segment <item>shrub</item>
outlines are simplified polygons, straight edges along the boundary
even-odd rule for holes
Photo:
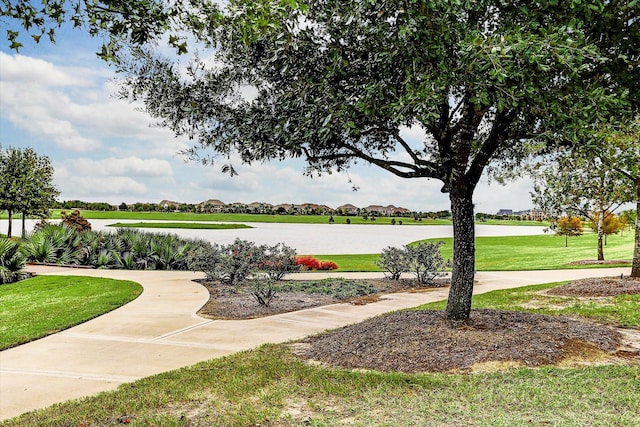
[[[264,252],[264,248],[255,245],[255,243],[236,238],[232,244],[224,246],[222,251],[222,255],[218,264],[219,270],[219,278],[224,284],[235,285],[241,283],[248,277],[258,269],[259,263],[262,258]]]
[[[265,246],[263,252],[263,257],[259,263],[259,269],[265,272],[271,280],[277,281],[282,279],[287,274],[301,270],[299,265],[296,263],[296,253],[295,249],[289,247],[280,242],[277,245],[269,247]]]
[[[386,271],[387,277],[394,280],[399,280],[403,272],[412,272],[420,283],[425,284],[434,284],[433,280],[437,277],[443,276],[448,265],[443,259],[439,249],[443,242],[441,241],[436,243],[426,242],[411,246],[404,246],[403,248],[389,247],[382,250],[380,258],[377,262],[378,266]]]
[[[206,243],[202,243],[193,250],[188,252],[187,266],[191,270],[204,272],[209,280],[217,280],[228,285],[236,285],[242,283],[251,275],[258,271],[261,261],[264,259],[265,247],[256,245],[252,242],[236,239],[233,243],[225,246],[213,245]]]
[[[440,241],[435,243],[429,242],[425,242],[412,246],[405,246],[410,262],[411,271],[415,274],[419,282],[423,284],[433,284],[436,277],[441,277],[445,275],[445,271],[448,265],[443,259],[439,249],[444,242]]]
[[[208,242],[201,242],[190,249],[186,257],[187,268],[192,271],[201,271],[205,273],[208,280],[218,280],[219,265],[222,256],[222,252],[220,246],[216,244],[212,244]]]
[[[311,256],[298,256],[295,261],[297,265],[302,266],[303,269],[308,270],[334,270],[339,268],[335,262],[329,261],[320,261],[315,258]]]
[[[332,261],[320,261],[317,269],[320,270],[334,270],[338,269],[338,265],[334,262]]]
[[[376,263],[381,269],[385,270],[385,275],[392,280],[399,280],[403,272],[408,272],[410,269],[410,260],[406,248],[399,248],[390,246],[383,249],[379,259]]]
[[[62,224],[64,224],[73,229],[80,231],[87,230],[91,230],[91,225],[87,219],[82,216],[80,212],[76,208],[71,214],[67,214],[66,211],[61,211]]]
[[[273,299],[276,295],[276,291],[274,285],[274,281],[269,278],[262,278],[258,277],[250,281],[249,287],[249,291],[256,301],[261,305],[265,307],[269,307]]]
[[[25,257],[20,250],[20,246],[19,242],[7,237],[0,236],[0,284],[6,284],[15,282],[23,279],[27,277],[27,274],[21,271],[25,264]]]
[[[295,261],[297,265],[302,266],[303,269],[308,270],[314,270],[319,268],[320,264],[320,263],[316,258],[309,256],[299,256],[297,257],[296,257]]]

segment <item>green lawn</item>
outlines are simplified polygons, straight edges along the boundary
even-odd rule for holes
[[[253,426],[257,425],[290,426],[352,426],[466,425],[489,426],[577,425],[639,426],[637,415],[640,411],[640,370],[637,365],[606,365],[575,368],[522,368],[490,373],[460,374],[406,374],[338,369],[306,364],[296,359],[287,345],[267,345],[254,350],[146,378],[131,384],[122,385],[115,391],[64,403],[8,421],[5,426],[113,425],[128,424],[135,426],[159,425],[166,426],[210,425],[223,426]],[[474,297],[474,306],[523,310],[522,304],[540,299],[536,292],[559,284],[545,284],[512,290],[498,291]],[[633,315],[630,306],[625,308],[617,299],[595,303],[590,317],[612,321],[605,312],[616,311]],[[628,326],[638,326],[638,314]],[[572,309],[566,312],[581,315],[579,311]]]
[[[216,224],[197,222],[199,223],[177,222],[139,222],[135,223],[116,223],[108,225],[109,227],[120,228],[150,228],[173,229],[212,229],[216,230],[239,229],[254,228],[244,224]]]
[[[476,270],[481,271],[504,271],[533,270],[601,267],[597,265],[568,265],[575,261],[596,259],[597,238],[595,234],[591,233],[569,239],[569,246],[565,247],[564,237],[552,235],[481,237],[476,237]],[[379,254],[355,254],[353,255],[320,255],[315,257],[321,260],[332,260],[339,266],[339,271],[380,271],[376,264]],[[627,260],[622,266],[630,265],[633,252],[633,233],[626,232],[623,236],[616,235],[608,237],[608,243],[604,250],[606,260]],[[445,259],[452,259],[452,238],[446,238],[425,240],[428,241],[445,241],[440,251]]]
[[[606,297],[587,300],[575,297],[556,296],[543,294],[542,291],[567,283],[568,282],[558,282],[490,292],[484,294],[474,295],[472,304],[473,308],[492,308],[506,310],[524,311],[548,315],[568,315],[586,317],[602,323],[618,326],[640,328],[640,295],[620,295],[613,297]],[[444,309],[447,301],[441,301],[420,306],[415,309]]]
[[[477,252],[476,269],[486,271],[501,270],[505,271],[524,270],[536,270],[570,268],[584,268],[584,265],[570,266],[568,264],[575,261],[597,259],[597,235],[589,233],[581,236],[569,238],[568,247],[565,247],[565,238],[561,236],[549,235],[484,237],[477,237]],[[612,260],[626,260],[629,265],[633,254],[634,235],[628,232],[623,236],[608,236],[607,245],[604,249],[605,259]],[[433,241],[442,240],[446,243],[440,248],[445,259],[452,259],[452,238],[446,239],[430,239]]]
[[[115,309],[136,298],[142,291],[142,287],[134,282],[109,279],[72,276],[40,276],[14,283],[0,286],[0,350],[19,345],[68,328]]]

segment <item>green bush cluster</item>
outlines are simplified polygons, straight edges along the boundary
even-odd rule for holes
[[[392,247],[388,247],[382,250],[380,257],[376,264],[385,271],[388,278],[395,280],[399,280],[402,274],[410,272],[414,274],[420,283],[430,285],[434,284],[434,278],[445,276],[445,271],[450,264],[443,259],[439,249],[443,242],[425,242],[414,245],[406,245],[402,248]]]
[[[25,256],[20,250],[19,245],[19,241],[2,236],[0,236],[0,284],[13,283],[26,277],[26,274],[21,271],[25,264]]]
[[[78,230],[61,223],[61,225],[44,225],[32,233],[21,245],[21,251],[29,262],[90,266],[99,268],[167,270],[187,270],[186,256],[188,252],[203,243],[199,241],[184,239],[172,234],[147,233],[130,229],[119,229],[115,232],[103,232],[88,230]]]
[[[253,242],[237,239],[233,243],[226,245],[203,243],[189,253],[187,257],[188,269],[196,271],[203,271],[209,280],[215,280],[227,285],[248,285],[251,293],[259,304],[268,306],[275,295],[274,285],[276,281],[281,280],[286,274],[298,271],[300,267],[296,263],[296,254],[295,250],[281,243],[274,246],[262,245],[257,245]]]

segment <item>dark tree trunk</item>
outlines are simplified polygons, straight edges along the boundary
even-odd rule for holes
[[[603,243],[603,238],[602,236],[598,236],[598,242],[597,255],[597,259],[598,261],[602,261],[604,260]]]
[[[635,237],[635,241],[633,259],[632,266],[631,277],[640,278],[640,166],[636,180],[636,216]]]
[[[474,213],[472,195],[465,192],[460,194],[452,190],[450,197],[453,226],[453,256],[452,279],[446,310],[448,320],[466,320],[470,317],[475,271],[475,246]]]
[[[12,235],[12,211],[10,210],[8,210],[8,226],[7,237],[11,237]]]
[[[604,229],[604,222],[605,210],[601,210],[598,220],[597,229],[598,238],[597,249],[597,261],[604,261],[603,243]]]
[[[26,223],[25,225],[26,219],[26,214],[24,213],[22,213],[22,219],[21,223],[22,225],[21,236],[23,239],[26,238]]]

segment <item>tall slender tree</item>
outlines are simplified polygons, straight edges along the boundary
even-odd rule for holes
[[[532,196],[534,203],[544,211],[556,216],[568,212],[586,217],[594,224],[598,236],[597,249],[597,260],[604,260],[604,253],[603,246],[605,234],[605,222],[619,206],[634,199],[632,189],[628,182],[609,164],[607,156],[592,155],[589,151],[574,150],[546,160],[538,165],[534,190]]]

